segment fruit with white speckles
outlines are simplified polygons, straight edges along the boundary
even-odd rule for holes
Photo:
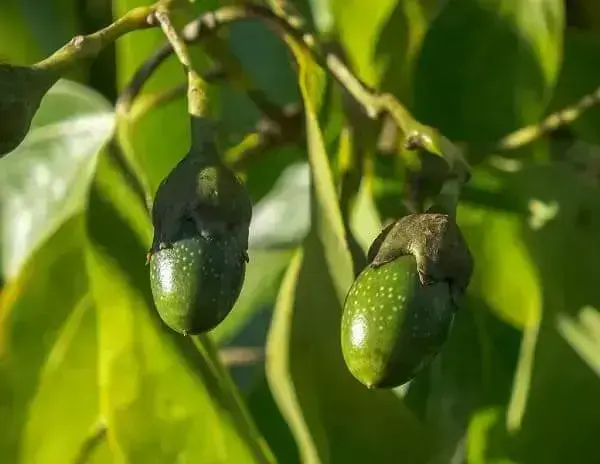
[[[246,262],[240,258],[239,247],[235,237],[206,237],[195,234],[175,242],[172,246],[158,250],[150,257],[150,279],[152,292],[156,307],[161,318],[170,328],[184,335],[192,335],[209,331],[222,322],[232,309],[241,291],[245,275]]]
[[[354,282],[346,298],[342,320],[342,351],[349,370],[361,382],[371,388],[389,388],[405,384],[434,359],[445,342],[461,299],[469,284],[473,269],[473,259],[466,243],[453,217],[445,213],[441,207],[435,205],[424,213],[407,215],[384,229],[373,242],[368,252],[368,264]]]
[[[203,118],[192,117],[192,145],[188,153],[161,183],[154,200],[152,214],[154,229],[153,243],[147,257],[150,267],[150,278],[154,302],[159,315],[168,326],[184,335],[204,333],[214,328],[229,314],[238,298],[244,281],[246,263],[249,259],[247,251],[252,205],[243,185],[231,170],[222,162],[214,140],[214,129],[211,123]]]
[[[354,377],[369,388],[393,388],[409,381],[436,356],[447,338],[455,313],[448,283],[442,282],[424,286],[420,281],[415,259],[409,254],[375,268],[367,266],[354,282],[346,298],[342,319],[341,334],[341,346],[346,365]]]

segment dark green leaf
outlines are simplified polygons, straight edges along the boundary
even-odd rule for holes
[[[526,168],[514,175],[507,187],[519,195],[523,204],[530,206],[522,221],[522,233],[537,265],[543,285],[543,309],[541,321],[526,333],[513,396],[508,412],[507,425],[511,432],[516,433],[514,458],[533,463],[592,462],[596,460],[595,432],[600,426],[600,418],[590,406],[596,401],[600,392],[600,379],[563,337],[559,323],[565,316],[574,315],[584,306],[600,306],[600,293],[596,277],[597,262],[600,258],[600,245],[596,238],[600,230],[600,209],[597,202],[598,186],[586,180],[586,173],[577,170],[571,165],[563,163]]]
[[[424,41],[413,80],[415,95],[415,114],[418,119],[437,128],[452,139],[477,143],[488,143],[523,125],[534,123],[541,117],[558,75],[562,54],[563,2],[559,0],[540,2],[536,0],[449,0],[431,25]]]
[[[341,43],[352,67],[360,78],[369,85],[393,93],[402,99],[405,104],[410,103],[410,93],[413,59],[417,54],[427,29],[429,17],[434,6],[434,1],[400,0],[377,0],[368,2],[368,9],[365,2],[349,2],[342,0],[331,0],[334,19]]]

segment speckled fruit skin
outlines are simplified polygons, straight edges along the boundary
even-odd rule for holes
[[[354,282],[346,298],[342,319],[341,334],[341,346],[346,365],[354,377],[369,388],[394,388],[409,381],[436,356],[448,335],[455,313],[448,283],[439,283],[423,286],[419,279],[415,259],[407,254],[378,268],[366,267]]]
[[[201,234],[176,241],[170,247],[159,250],[153,254],[150,260],[150,282],[156,308],[162,320],[174,330],[185,335],[204,333],[216,327],[230,312],[239,296],[244,282],[246,263],[240,257],[239,246],[234,236],[205,238]]]

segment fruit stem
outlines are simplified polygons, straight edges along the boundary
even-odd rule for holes
[[[203,117],[206,109],[206,93],[205,91],[206,83],[199,73],[194,69],[187,46],[182,38],[173,25],[170,18],[168,9],[159,7],[155,14],[160,26],[184,68],[187,74],[188,80],[188,90],[187,94],[188,102],[188,112],[193,117]]]

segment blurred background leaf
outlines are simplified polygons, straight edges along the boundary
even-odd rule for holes
[[[532,0],[448,0],[430,25],[422,46],[413,80],[415,104],[415,116],[423,122],[437,128],[450,139],[479,144],[492,142],[510,131],[539,120],[552,93],[561,65],[564,16],[564,3],[559,0],[540,1]]]

